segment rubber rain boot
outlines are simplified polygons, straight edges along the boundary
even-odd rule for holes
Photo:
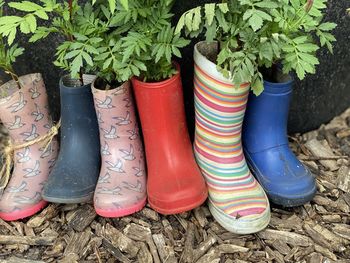
[[[117,88],[106,90],[99,89],[97,84],[98,80],[93,83],[92,91],[100,129],[100,137],[102,164],[100,175],[95,192],[94,199],[94,205],[97,214],[104,217],[120,217],[135,213],[143,208],[146,203],[146,173],[143,148],[139,133],[138,125],[135,114],[135,109],[129,81]]]
[[[61,145],[59,155],[56,163],[43,190],[43,198],[49,202],[58,203],[80,203],[92,201],[94,192],[98,178],[100,169],[100,152],[99,131],[90,84],[81,86],[79,81],[72,79],[68,75],[61,78],[60,83],[61,111]]]
[[[264,82],[264,90],[262,94],[257,97],[252,94],[249,98],[248,108],[244,123],[243,136],[243,141],[245,153],[250,167],[255,176],[262,185],[266,192],[270,200],[274,203],[287,207],[299,206],[309,201],[314,197],[316,190],[315,179],[308,169],[298,160],[289,147],[287,135],[287,126],[289,107],[292,91],[292,85],[293,81],[290,77],[289,80],[281,83]]]
[[[227,79],[216,69],[216,65],[207,58],[215,57],[218,51],[218,46],[216,42],[211,43],[199,42],[195,47],[194,53],[195,69],[194,83],[195,89],[195,108],[196,118],[195,141],[194,145],[196,158],[209,187],[209,209],[216,220],[228,231],[239,234],[255,233],[263,229],[268,225],[270,218],[269,202],[262,188],[249,171],[243,153],[241,141],[241,129],[250,88],[248,84],[238,87],[234,87],[231,81]]]
[[[184,107],[182,86],[179,67],[177,64],[178,73],[169,79],[161,82],[153,83],[147,83],[139,81],[136,78],[132,79],[138,109],[140,116],[143,135],[145,140],[148,181],[147,185],[148,201],[151,207],[158,212],[165,215],[185,212],[201,205],[207,199],[207,187],[194,158],[186,123]]]
[[[34,144],[21,147],[13,152],[13,171],[9,182],[3,192],[0,201],[0,218],[7,221],[12,221],[31,216],[41,210],[46,204],[41,196],[43,185],[47,179],[53,164],[56,160],[58,152],[58,144],[56,138],[53,138],[51,143],[40,139],[49,133],[53,125],[49,112],[48,101],[45,86],[41,74],[29,74],[19,78],[20,89],[15,81],[10,81],[0,87],[0,90],[3,95],[0,100],[0,119],[8,131],[12,146],[19,146],[25,144]]]

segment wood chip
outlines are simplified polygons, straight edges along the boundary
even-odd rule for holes
[[[336,135],[337,137],[343,139],[341,138],[349,137],[350,135],[350,128],[346,128],[348,129],[344,129],[338,132],[337,133]]]
[[[314,245],[315,251],[320,253],[326,257],[331,259],[333,260],[337,260],[337,256],[328,249],[324,247],[317,244]]]
[[[283,231],[269,229],[265,229],[267,230],[262,231],[257,234],[260,238],[270,240],[278,240],[278,239],[288,244],[290,244],[294,246],[298,246],[305,247],[312,245],[313,243],[309,237],[295,233]]]
[[[189,223],[186,232],[184,247],[183,253],[181,257],[183,263],[190,263],[194,261],[194,247],[193,249],[194,243],[194,225],[193,223]]]
[[[284,263],[285,261],[284,262],[284,257],[277,251],[273,251],[270,247],[266,246],[268,247],[265,247],[265,250],[268,255],[271,261],[272,260],[274,259],[277,263]]]
[[[119,248],[114,246],[113,244],[106,239],[103,239],[102,244],[103,247],[112,255],[119,261],[123,263],[131,263],[131,261],[124,255],[123,254]]]
[[[209,235],[207,239],[202,242],[198,247],[198,248],[194,250],[193,255],[193,260],[195,261],[197,260],[205,254],[217,241],[217,240],[214,236],[210,235]]]
[[[106,226],[104,236],[106,239],[110,241],[113,246],[118,248],[119,249],[123,252],[130,254],[130,257],[134,257],[137,255],[139,248],[136,243],[136,242],[131,239],[115,228],[110,225],[111,224],[106,224]]]
[[[44,263],[46,262],[42,261],[27,259],[19,258],[17,257],[13,256],[9,258],[4,260],[5,259],[0,259],[0,263]]]
[[[154,242],[152,237],[148,237],[146,241],[149,247],[150,251],[151,255],[152,253],[153,261],[155,263],[159,263],[161,262],[158,254],[157,248]]]
[[[152,255],[147,247],[147,245],[145,243],[141,242],[137,244],[140,248],[140,249],[137,255],[137,262],[142,263],[152,263],[153,261]]]
[[[64,254],[64,255],[75,254],[79,256],[79,259],[85,247],[88,243],[90,241],[91,235],[89,232],[90,231],[85,231],[81,233],[74,233],[71,237],[65,249]]]
[[[337,178],[337,187],[347,193],[350,193],[350,171],[349,167],[345,166],[341,166],[339,170],[338,169]]]
[[[350,240],[350,226],[346,224],[334,224],[333,228],[332,226],[332,231],[337,235],[345,239]]]
[[[150,229],[134,223],[130,223],[132,224],[129,224],[124,228],[123,233],[128,237],[134,240],[139,241],[146,241],[148,237],[152,236],[151,235],[151,231]]]
[[[322,144],[316,139],[310,139],[305,145],[315,157],[325,158],[329,157],[333,157],[335,156],[333,152],[328,145],[328,147],[327,147]],[[336,161],[332,160],[320,160],[320,163],[327,168],[332,171],[337,170],[338,168]]]
[[[95,219],[96,215],[94,208],[90,205],[87,204],[82,206],[79,209],[75,210],[73,214],[72,214],[69,222],[69,226],[73,228],[75,230],[79,232],[84,231],[85,228],[90,225],[93,220]]]
[[[153,210],[145,207],[145,208],[141,210],[141,214],[145,216],[147,218],[155,221],[159,221],[159,214]]]
[[[218,250],[219,249],[211,248],[208,253],[201,257],[196,263],[204,263],[215,262],[220,259],[221,254],[220,253]]]
[[[194,210],[194,215],[198,222],[201,227],[204,228],[208,223],[208,221],[204,214],[202,209],[200,207],[195,209]]]
[[[35,236],[37,237],[25,236],[12,236],[0,235],[0,244],[10,245],[11,244],[19,244],[35,246],[47,246],[52,245],[56,237],[48,237],[50,236],[43,237]]]
[[[164,236],[161,234],[156,234],[152,235],[153,240],[157,248],[158,252],[159,255],[162,262],[173,263],[177,262],[177,260],[175,256],[173,248],[167,245],[165,242]]]
[[[42,225],[45,221],[49,220],[57,215],[58,211],[58,205],[52,204],[50,204],[50,205],[37,215],[36,215],[28,220],[27,225],[28,226],[34,228],[36,228]]]
[[[287,243],[282,241],[278,239],[279,240],[266,240],[267,243],[274,248],[279,252],[284,255],[288,255],[291,251],[291,249],[287,244]]]
[[[313,252],[315,253],[312,253],[309,257],[308,263],[323,263],[323,256],[321,254],[317,253]]]
[[[324,215],[322,216],[322,220],[325,222],[334,223],[338,223],[342,221],[342,220],[341,216],[337,214],[332,214],[334,215]]]
[[[327,229],[319,225],[314,223],[309,222],[304,224],[304,226],[303,226],[305,230],[318,245],[324,246],[331,250],[334,249],[339,252],[341,252],[345,250],[344,243],[349,243],[343,241],[345,240],[341,238],[332,233]]]

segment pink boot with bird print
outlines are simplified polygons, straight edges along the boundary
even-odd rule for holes
[[[58,142],[54,137],[57,133],[57,127],[53,125],[49,112],[47,94],[41,74],[31,74],[20,77],[18,83],[12,80],[6,83],[0,87],[0,120],[8,131],[10,139],[3,160],[3,165],[0,176],[1,176],[0,189],[2,191],[0,201],[0,218],[7,221],[11,221],[20,219],[31,216],[41,210],[46,204],[41,195],[42,189],[55,162],[58,152]]]
[[[94,98],[96,112],[100,129],[101,157],[102,165],[99,179],[96,188],[94,198],[94,205],[97,214],[104,217],[122,217],[136,212],[142,209],[146,203],[146,180],[144,154],[142,143],[139,134],[138,124],[136,120],[134,105],[129,81],[117,88],[111,89],[99,89],[105,86],[97,79],[93,84],[92,90]]]

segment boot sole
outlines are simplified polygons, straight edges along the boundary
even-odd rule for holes
[[[109,210],[99,209],[95,207],[95,210],[98,215],[103,217],[110,218],[123,217],[137,212],[143,209],[146,204],[147,200],[147,198],[144,198],[142,201],[137,204],[136,205],[121,209],[113,210]]]
[[[1,212],[0,214],[0,218],[4,220],[5,221],[15,221],[21,219],[25,219],[23,218],[29,217],[35,214],[43,209],[47,204],[47,202],[43,200],[43,201],[40,202],[32,207],[22,210],[10,213],[5,213]]]
[[[317,191],[316,185],[311,191],[302,195],[298,196],[292,195],[294,196],[289,196],[277,195],[272,193],[266,192],[270,200],[275,204],[280,205],[284,207],[294,207],[303,205],[308,202],[312,200],[315,195]]]
[[[43,194],[42,196],[44,200],[52,203],[67,204],[87,203],[91,203],[93,199],[94,192],[92,192],[85,196],[83,196],[72,198],[63,198],[57,197],[47,196]]]
[[[248,152],[244,150],[244,154],[246,158],[248,166],[251,172],[261,185],[266,193],[266,194],[271,202],[275,204],[280,205],[284,207],[293,207],[300,206],[312,200],[315,195],[317,191],[317,189],[316,185],[313,186],[310,191],[297,195],[287,195],[277,194],[272,192],[265,188],[260,179],[264,177],[265,176],[262,176],[258,169],[253,162]]]
[[[209,201],[209,209],[211,213],[217,222],[224,228],[228,231],[237,234],[250,234],[258,232],[266,228],[270,221],[270,206],[267,207],[264,213],[263,213],[257,218],[253,219],[249,219],[242,217],[237,219],[224,213],[223,211],[218,208]]]
[[[186,212],[198,207],[204,203],[208,196],[207,192],[205,192],[195,198],[191,199],[192,200],[198,200],[184,206],[182,206],[174,208],[165,208],[170,206],[168,204],[173,202],[160,201],[156,200],[158,204],[163,202],[163,205],[159,206],[154,205],[151,200],[153,199],[149,197],[148,198],[148,202],[152,209],[161,214],[166,215],[171,215]],[[182,200],[175,201],[179,203],[182,202],[180,201]]]

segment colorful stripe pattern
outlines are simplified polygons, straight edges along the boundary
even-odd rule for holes
[[[239,88],[235,88],[230,82],[224,83],[213,78],[197,65],[195,65],[195,79],[194,77],[195,95],[196,131],[194,148],[197,161],[207,182],[210,202],[225,213],[236,218],[244,217],[253,219],[261,216],[269,207],[267,198],[262,188],[250,172],[246,163],[241,144],[241,130],[250,88],[249,85],[243,85]]]

